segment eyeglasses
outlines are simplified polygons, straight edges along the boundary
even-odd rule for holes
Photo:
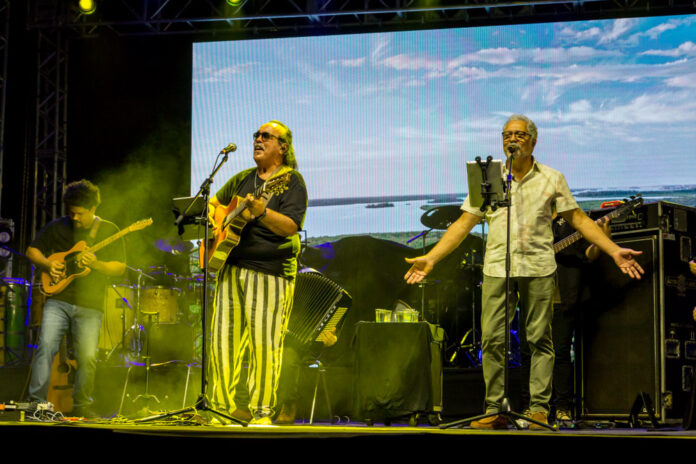
[[[262,140],[265,142],[269,141],[270,139],[274,138],[281,142],[285,142],[284,138],[278,137],[268,132],[263,131],[265,132],[256,131],[253,135],[253,139],[255,140],[261,136]]]
[[[506,140],[510,139],[513,135],[518,139],[525,140],[532,135],[528,133],[523,131],[503,131],[502,134],[503,139]]]

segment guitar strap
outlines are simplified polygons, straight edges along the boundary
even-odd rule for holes
[[[90,247],[94,244],[95,239],[98,232],[99,226],[101,221],[99,217],[97,216],[96,215],[89,233],[90,243],[91,241]]]

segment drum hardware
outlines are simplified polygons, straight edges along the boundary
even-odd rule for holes
[[[202,184],[197,194],[190,198],[172,199],[175,207],[174,213],[177,218],[174,225],[178,227],[179,236],[183,240],[197,240],[203,239],[203,243],[209,243],[210,235],[209,212],[210,186],[213,182],[214,177],[228,158],[228,152],[224,150],[220,153],[210,174]],[[143,422],[161,419],[185,413],[206,411],[217,416],[225,418],[246,427],[247,423],[215,409],[209,404],[206,393],[207,389],[207,343],[201,343],[201,361],[202,367],[200,389],[199,395],[194,405],[177,410],[140,419],[135,422]],[[203,260],[203,285],[201,289],[201,327],[204,337],[207,330],[207,290],[210,274],[207,260]],[[184,225],[191,224],[188,231]]]
[[[137,329],[135,316],[136,312],[129,301],[134,299],[134,289],[129,286],[119,286],[113,283],[106,291],[103,317],[98,348],[109,351],[104,360],[109,361],[116,351],[124,346],[125,341],[131,333]],[[115,330],[118,331],[116,336],[112,335]]]
[[[477,327],[476,296],[475,288],[481,286],[481,275],[484,264],[476,262],[478,255],[477,250],[469,250],[464,256],[458,268],[462,270],[469,271],[470,279],[468,287],[470,289],[471,297],[472,318],[471,327],[458,342],[455,347],[453,353],[449,359],[449,364],[454,365],[460,352],[467,359],[472,367],[481,367],[481,346],[480,331]],[[455,332],[459,335],[459,313],[455,313]]]
[[[153,401],[159,405],[160,401],[155,394],[150,393],[150,371],[152,366],[150,354],[150,335],[153,322],[153,318],[159,320],[159,312],[155,311],[140,311],[140,314],[147,317],[145,332],[145,356],[141,356],[144,362],[145,372],[145,393],[136,396],[131,402],[136,403],[139,401],[145,401],[145,409]],[[128,380],[132,366],[130,366],[127,373],[126,382],[124,386],[124,396],[127,386]],[[119,414],[121,410],[123,402],[123,395],[121,405],[119,409]]]
[[[421,238],[421,254],[424,256],[426,247],[426,236],[433,230],[445,230],[461,216],[461,210],[459,206],[455,205],[443,205],[428,209],[421,217],[421,223],[428,229],[413,237],[407,241],[407,245],[416,239]],[[421,304],[420,312],[422,321],[427,321],[425,314],[425,286],[434,283],[438,283],[424,279],[417,285],[420,288]],[[435,323],[439,323],[439,308],[436,310],[437,314]]]

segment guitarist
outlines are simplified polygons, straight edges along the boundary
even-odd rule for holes
[[[240,216],[248,222],[242,230],[239,244],[231,250],[226,262],[219,272],[211,327],[210,400],[213,405],[237,418],[259,424],[270,424],[276,400],[276,391],[280,370],[284,335],[292,304],[300,240],[298,232],[302,227],[307,206],[307,193],[303,177],[295,170],[297,166],[290,128],[278,121],[271,121],[261,126],[254,134],[253,157],[257,167],[245,170],[232,177],[210,200],[210,213],[213,218],[215,208],[230,204],[237,195],[247,204]],[[290,177],[286,190],[267,198],[257,198],[252,194],[268,180],[289,173]],[[247,384],[249,392],[249,405],[235,404],[234,397],[241,378],[243,357],[248,348],[249,368]],[[219,232],[220,224],[215,224],[214,232]]]
[[[99,334],[102,319],[105,287],[109,282],[109,277],[122,275],[125,270],[125,246],[122,238],[99,251],[97,256],[86,249],[75,256],[78,268],[90,268],[90,273],[73,281],[61,292],[50,296],[45,303],[38,345],[32,364],[32,373],[28,391],[32,401],[46,401],[52,364],[64,335],[70,330],[77,362],[73,394],[73,416],[95,417],[91,409]],[[96,216],[95,212],[100,203],[100,192],[98,187],[85,179],[68,184],[62,197],[69,215],[57,219],[45,226],[27,249],[26,254],[35,266],[56,281],[65,277],[66,266],[60,261],[50,260],[46,257],[55,253],[69,251],[78,241],[85,240],[89,246],[118,232],[117,226]]]

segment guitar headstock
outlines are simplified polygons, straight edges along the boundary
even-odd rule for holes
[[[153,218],[150,218],[146,219],[140,220],[130,225],[127,229],[127,230],[132,231],[136,231],[141,230],[153,224]]]
[[[280,194],[284,191],[288,189],[288,184],[291,177],[291,173],[285,173],[285,174],[275,177],[267,181],[264,185],[262,193],[267,193],[271,192],[274,194]]]
[[[641,193],[639,193],[630,197],[630,199],[624,199],[624,203],[616,208],[615,213],[617,217],[621,215],[627,214],[644,204],[644,200]]]

